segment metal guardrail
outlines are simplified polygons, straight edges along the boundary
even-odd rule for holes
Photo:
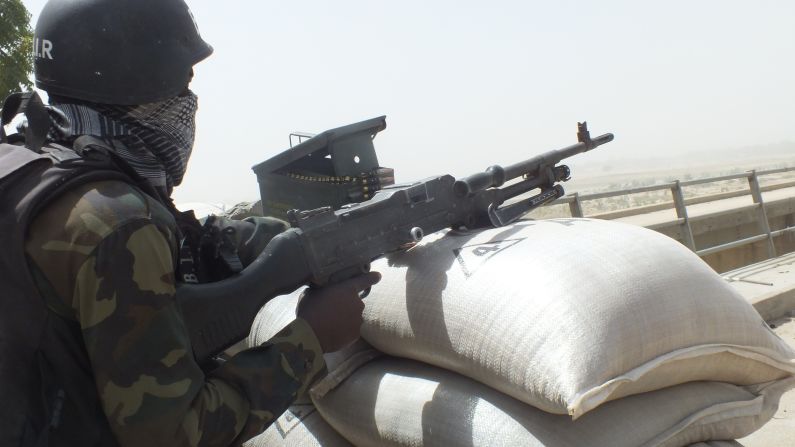
[[[738,174],[683,181],[678,180],[657,185],[580,195],[576,193],[562,197],[550,204],[568,204],[571,217],[585,217],[582,206],[583,201],[595,200],[647,192],[670,190],[674,201],[600,214],[594,217],[611,219],[648,213],[672,208],[676,210],[677,222],[681,227],[685,245],[700,256],[704,256],[760,241],[765,241],[769,259],[777,256],[773,238],[791,231],[795,231],[795,226],[773,231],[771,230],[762,193],[795,186],[795,181],[784,182],[760,188],[759,177],[769,175],[795,171],[795,167],[788,167],[759,171],[753,170]],[[756,210],[760,234],[728,243],[697,250],[686,206],[744,196],[750,194],[753,200],[751,208]],[[682,187],[732,180],[747,179],[748,189],[685,199]]]

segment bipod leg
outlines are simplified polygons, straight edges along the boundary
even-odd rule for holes
[[[540,206],[553,201],[565,194],[563,187],[560,185],[554,185],[553,187],[542,190],[539,194],[512,204],[498,208],[492,204],[488,209],[489,219],[494,227],[504,226],[515,221],[525,214]]]

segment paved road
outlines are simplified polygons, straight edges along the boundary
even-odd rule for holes
[[[795,446],[795,389],[783,395],[778,411],[772,420],[766,424],[763,428],[749,436],[738,441],[745,447],[791,447]],[[773,329],[777,333],[792,346],[795,347],[795,319],[790,317],[772,322],[777,326]]]

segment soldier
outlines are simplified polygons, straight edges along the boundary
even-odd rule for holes
[[[213,49],[203,41],[184,0],[49,0],[42,12],[36,28],[35,74],[37,86],[49,93],[48,130],[42,156],[21,146],[38,149],[28,128],[26,142],[18,135],[7,138],[19,146],[0,145],[0,220],[8,253],[0,254],[0,320],[0,402],[0,445],[149,446],[235,446],[261,432],[292,403],[325,368],[321,353],[337,350],[358,336],[363,305],[357,294],[380,279],[375,273],[305,294],[297,310],[298,318],[264,345],[242,351],[217,367],[201,367],[194,359],[185,326],[175,300],[177,280],[204,276],[215,280],[237,270],[225,259],[190,270],[179,263],[181,241],[201,239],[208,228],[233,229],[211,233],[228,235],[243,265],[254,259],[270,238],[287,227],[281,221],[262,219],[232,225],[219,219],[203,227],[174,209],[168,195],[181,182],[193,143],[196,96],[188,87],[194,65],[210,55]],[[101,163],[118,169],[90,168]]]

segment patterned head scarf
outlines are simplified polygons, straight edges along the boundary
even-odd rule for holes
[[[193,146],[195,131],[195,117],[198,106],[197,96],[187,88],[184,94],[158,102],[132,106],[110,105],[79,102],[71,102],[66,98],[55,98],[50,101],[53,124],[50,135],[53,140],[70,142],[80,135],[89,135],[107,140],[118,140],[124,145],[113,145],[117,154],[127,162],[133,170],[156,187],[164,188],[169,192],[182,181]]]

